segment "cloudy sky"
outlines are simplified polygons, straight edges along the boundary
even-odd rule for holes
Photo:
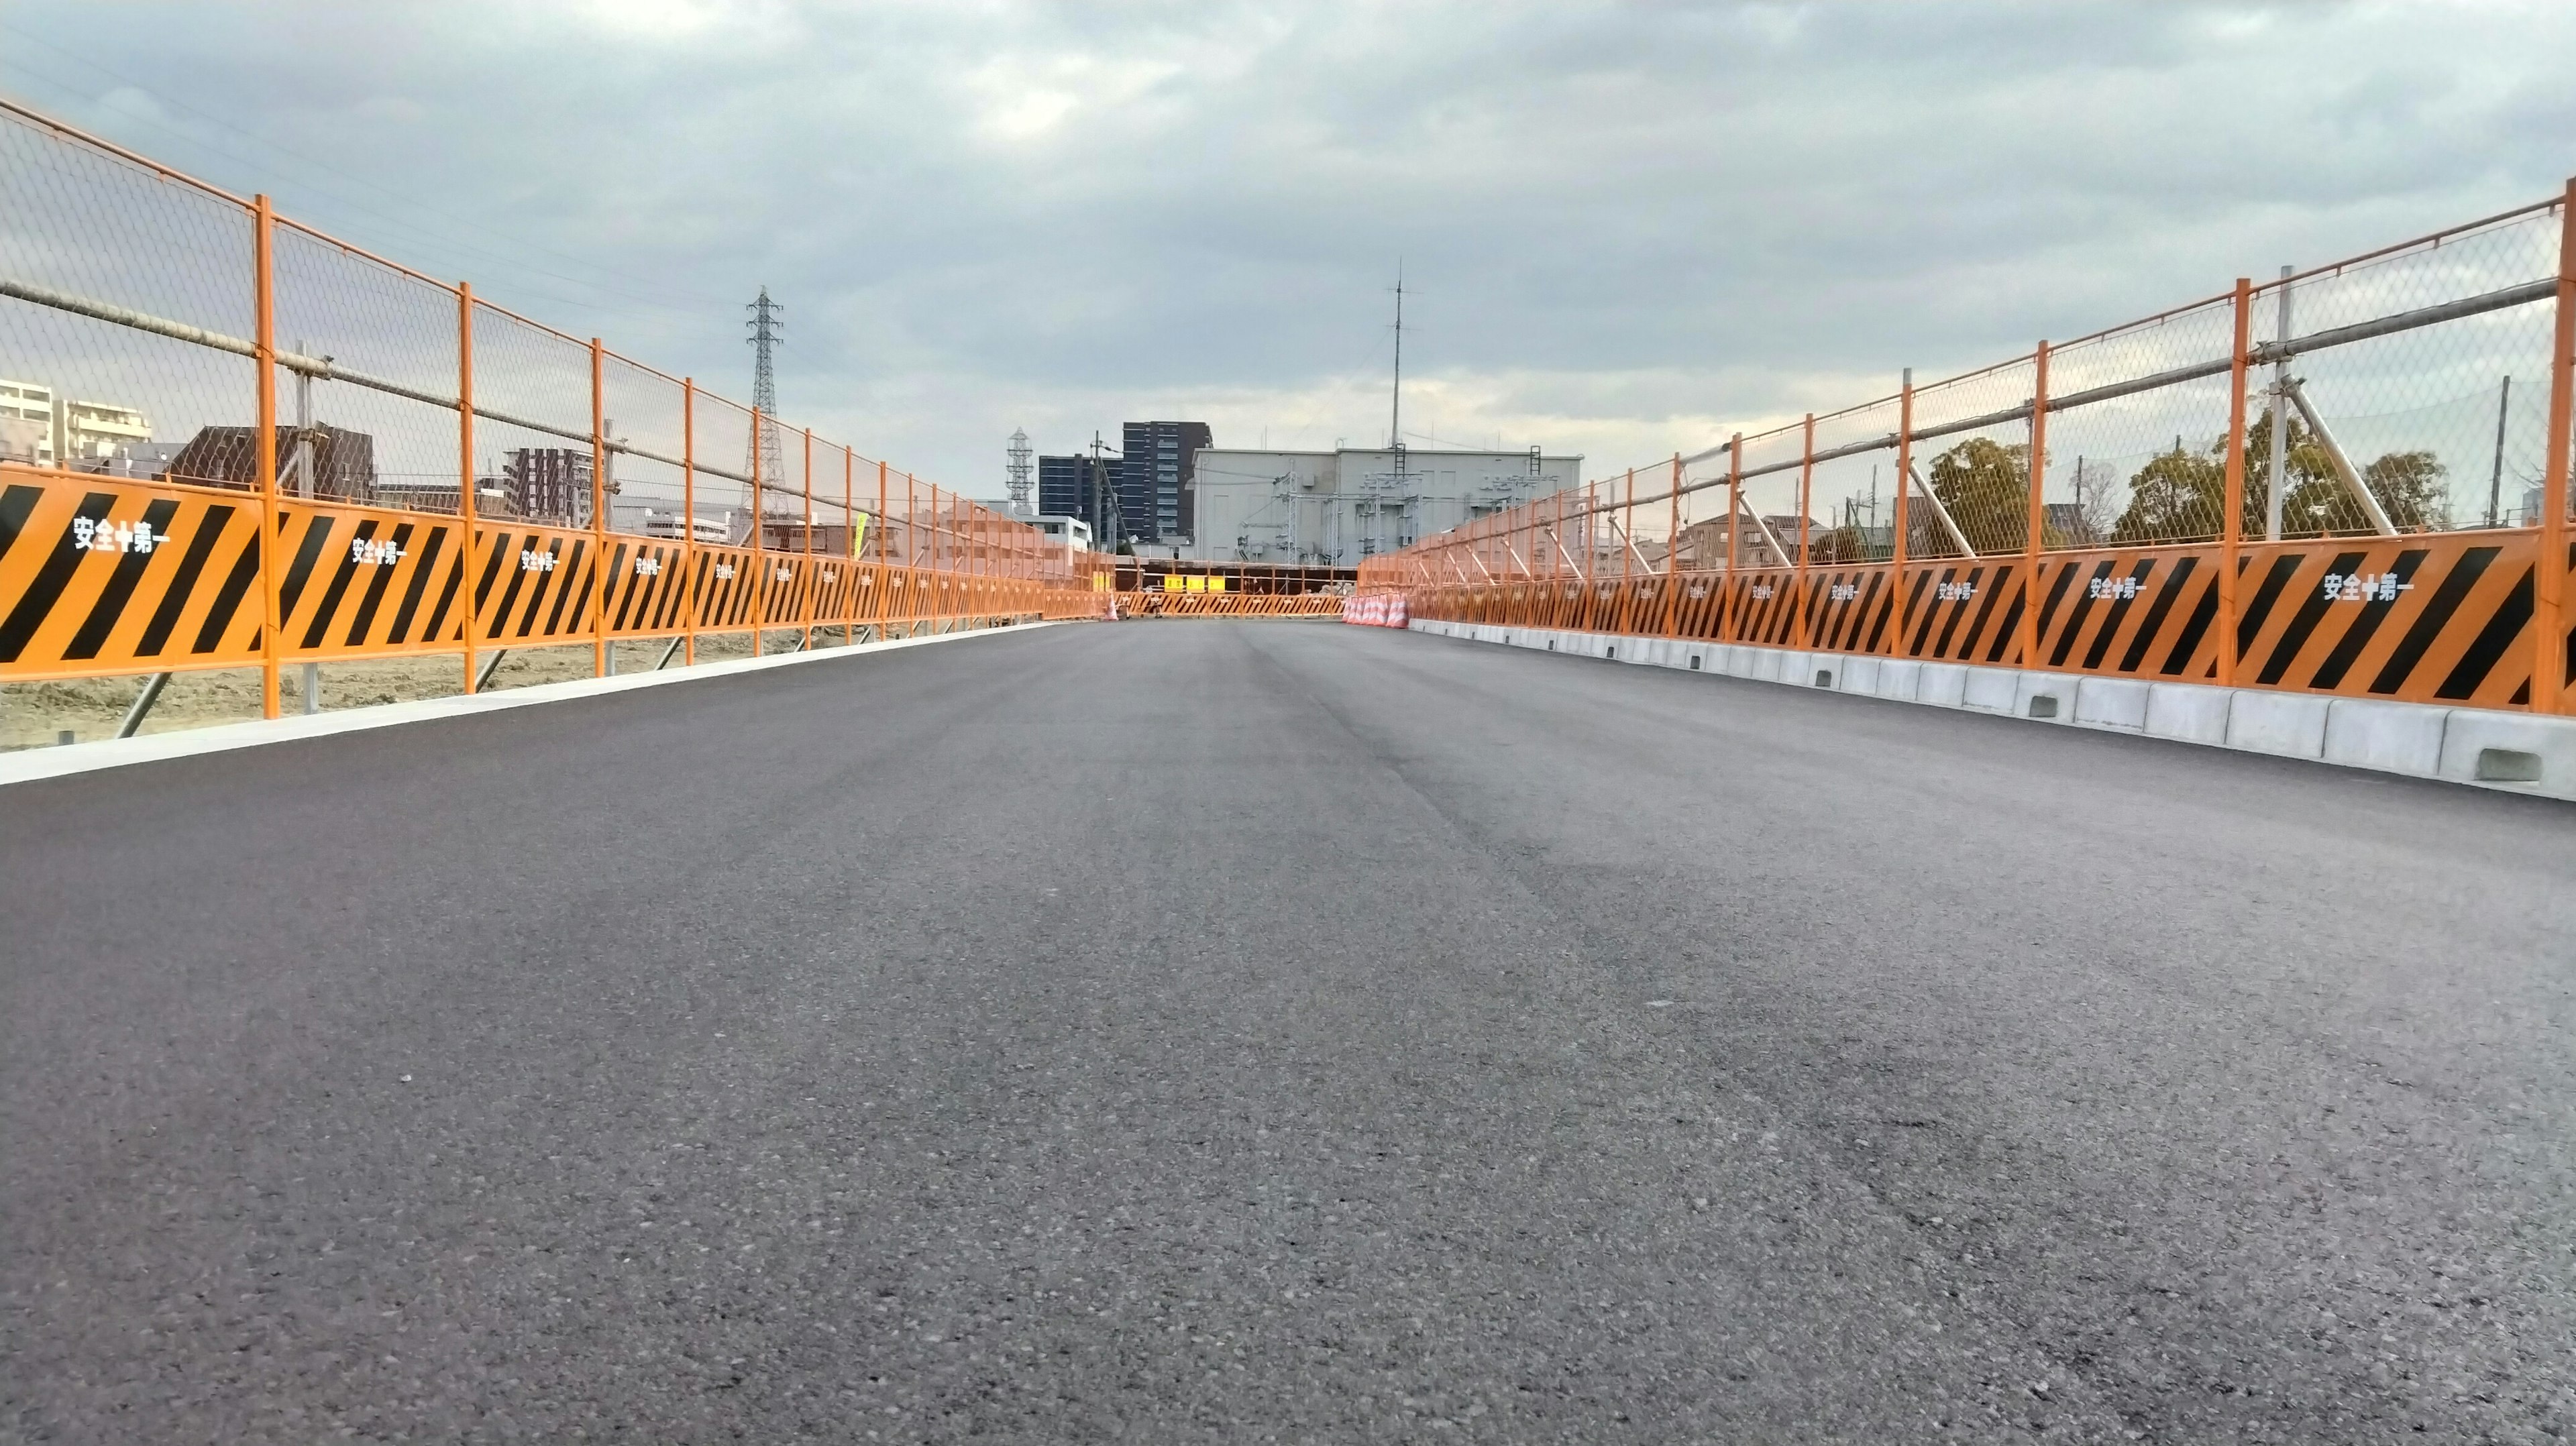
[[[2554,193],[2576,163],[2576,4],[1883,3],[1817,4],[929,4],[690,0],[186,3],[0,0],[0,91],[428,271],[740,397],[750,388],[739,305],[764,283],[789,309],[780,385],[786,415],[974,495],[999,495],[1005,437],[1019,425],[1047,452],[1144,416],[1206,419],[1222,445],[1376,443],[1388,432],[1389,285],[1405,269],[1408,439],[1585,453],[1592,474],[1709,444],[1729,430],[1883,393],[1904,365],[1931,377],[2224,289],[2234,277],[2350,253]]]

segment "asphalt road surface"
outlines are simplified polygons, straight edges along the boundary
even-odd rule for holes
[[[1337,625],[1168,621],[1050,629],[0,788],[0,1239],[6,1438],[30,1442],[619,1441],[2559,1441],[2576,1429],[2576,811],[2564,805],[2178,745]]]

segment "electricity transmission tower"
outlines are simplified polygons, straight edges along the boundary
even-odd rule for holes
[[[745,308],[753,314],[746,326],[751,330],[750,344],[756,349],[753,403],[760,416],[759,427],[747,446],[746,471],[756,476],[762,489],[783,485],[783,449],[777,421],[777,401],[772,353],[783,337],[783,307],[772,301],[763,285],[756,301]],[[755,515],[766,509],[763,499],[755,498]]]
[[[1032,449],[1024,429],[1015,429],[1008,448],[1007,485],[1008,496],[1013,512],[1033,516],[1036,511],[1031,504]]]

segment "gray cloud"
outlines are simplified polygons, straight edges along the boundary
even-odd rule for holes
[[[0,83],[23,99],[434,272],[740,396],[748,385],[737,303],[764,282],[792,308],[781,388],[792,416],[974,493],[998,492],[1001,439],[1016,423],[1054,450],[1133,415],[1206,415],[1223,441],[1322,444],[1383,434],[1387,287],[1399,255],[1419,293],[1406,350],[1423,424],[1448,436],[1585,451],[1600,470],[1706,444],[1718,427],[1861,398],[1900,368],[1958,369],[2222,289],[2235,275],[2344,254],[2548,194],[2576,164],[2576,10],[2557,4],[1180,5],[532,3],[503,4],[21,4],[0,15]]]

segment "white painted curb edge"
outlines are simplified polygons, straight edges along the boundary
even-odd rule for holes
[[[0,786],[129,765],[615,693],[932,644],[1016,633],[1060,623],[1038,622],[893,639],[752,658],[733,659],[647,673],[562,681],[482,693],[245,722],[0,754]]]
[[[2068,674],[1638,636],[1416,620],[1408,626],[1414,632],[1984,713],[1994,716],[2258,752],[2535,796],[2576,800],[2576,720],[2462,707],[2323,696],[2169,681]]]

